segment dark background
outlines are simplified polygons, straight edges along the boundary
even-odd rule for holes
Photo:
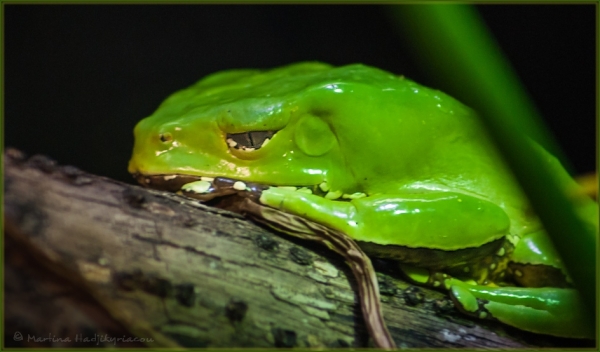
[[[4,89],[4,129],[5,145],[19,148],[30,154],[43,153],[63,164],[72,164],[90,172],[130,182],[126,169],[133,142],[132,129],[137,121],[150,114],[167,95],[191,84],[206,74],[229,68],[268,68],[304,60],[318,60],[337,65],[360,62],[403,75],[428,86],[440,88],[439,84],[420,71],[387,14],[385,7],[361,5],[326,6],[319,5],[4,5]],[[595,170],[596,127],[596,5],[483,5],[478,8],[534,99],[545,120],[568,157],[576,174]]]

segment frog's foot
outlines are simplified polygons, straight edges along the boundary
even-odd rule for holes
[[[425,270],[402,265],[401,269],[411,280],[419,284],[448,291],[450,296],[458,310],[467,315],[481,319],[495,320],[520,329],[536,333],[573,338],[594,338],[595,328],[586,324],[585,309],[576,290],[567,288],[561,288],[497,287],[478,285],[473,281],[462,281],[443,273]]]
[[[480,318],[497,320],[520,329],[542,334],[574,338],[595,338],[595,328],[585,323],[584,309],[577,291],[573,289],[559,288],[490,287],[466,284],[454,279],[450,287],[450,295],[458,309],[467,314]]]

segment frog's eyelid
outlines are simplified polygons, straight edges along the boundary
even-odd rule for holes
[[[246,132],[226,134],[226,141],[229,147],[239,149],[246,150],[250,151],[258,149],[267,144],[277,131],[250,131]]]

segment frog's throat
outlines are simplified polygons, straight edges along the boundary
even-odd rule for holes
[[[273,186],[264,184],[245,181],[241,181],[225,177],[216,177],[216,178],[192,175],[169,174],[153,175],[145,175],[137,173],[132,176],[141,184],[150,188],[172,192],[176,192],[202,201],[208,201],[218,197],[234,194],[238,194],[242,196],[258,199],[262,191]],[[340,192],[329,192],[323,183],[318,185],[304,186],[278,186],[327,198],[332,200],[349,201],[354,198],[366,195],[362,193],[344,194]],[[200,192],[193,189],[182,189],[185,185],[204,180],[206,184],[205,188]]]

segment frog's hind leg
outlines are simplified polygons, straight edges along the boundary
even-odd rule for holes
[[[573,289],[560,258],[550,240],[543,230],[523,235],[520,239],[513,238],[510,242],[516,244],[506,264],[507,278],[524,287],[489,287],[477,285],[466,285],[455,278],[446,283],[450,288],[450,294],[459,309],[468,314],[493,318],[524,330],[558,336],[580,338],[594,338],[595,328],[586,323],[585,309],[577,291]],[[474,310],[473,301],[478,301],[478,309]]]
[[[438,269],[420,269],[405,265],[401,265],[402,270],[410,280],[422,285],[448,291],[457,309],[467,315],[482,319],[496,320],[523,330],[550,335],[575,338],[594,338],[595,328],[586,324],[585,313],[577,291],[557,282],[549,282],[548,279],[535,278],[535,273],[541,274],[542,266],[526,266],[512,262],[514,255],[518,258],[524,249],[518,245],[514,250],[510,239],[496,252],[465,266],[450,268],[445,274]],[[511,275],[521,284],[535,285],[552,283],[552,287],[498,287],[496,283],[511,279]],[[521,245],[531,247],[532,241],[542,246],[543,242],[535,241],[536,238],[528,238]],[[555,272],[559,269],[549,265],[550,277],[565,278]]]
[[[540,288],[510,287],[490,287],[478,285],[470,285],[452,278],[449,283],[450,289],[450,295],[455,304],[463,313],[480,318],[497,320],[520,329],[537,333],[558,336],[576,338],[594,338],[595,328],[586,323],[585,310],[578,293],[575,289],[546,287]]]

